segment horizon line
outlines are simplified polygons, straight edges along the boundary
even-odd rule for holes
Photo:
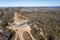
[[[60,7],[60,6],[0,6],[0,8],[3,7]]]

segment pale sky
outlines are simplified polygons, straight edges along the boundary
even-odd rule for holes
[[[32,6],[30,7],[34,6],[38,6],[36,7],[41,6],[60,6],[60,0],[0,0],[0,7],[29,7]]]

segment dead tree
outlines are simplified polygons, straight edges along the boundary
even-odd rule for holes
[[[24,17],[22,18],[19,19],[18,17],[19,15],[18,13],[14,13],[14,18],[13,16],[14,22],[12,24],[8,23],[12,26],[8,27],[6,27],[16,32],[16,35],[14,40],[17,40],[18,36],[20,40],[24,40],[23,36],[23,32],[28,32],[30,36],[32,39],[32,40],[36,40],[35,39],[32,35],[30,31],[33,29],[31,29],[29,24],[26,23],[31,20],[28,19],[27,17],[27,20],[26,17],[21,15],[20,16],[20,17]],[[34,23],[34,27],[36,27],[37,31],[39,29],[40,31],[40,35],[42,35],[45,39],[46,40],[48,39],[45,37],[41,28],[40,29],[37,27]],[[23,18],[25,18],[25,19],[23,19]],[[22,25],[23,23],[24,25]],[[24,23],[25,23],[26,24],[24,24]]]

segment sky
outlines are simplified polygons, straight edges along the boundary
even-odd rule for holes
[[[38,6],[36,7],[41,6],[60,6],[60,0],[0,0],[0,7],[30,7],[35,6],[33,7]]]

